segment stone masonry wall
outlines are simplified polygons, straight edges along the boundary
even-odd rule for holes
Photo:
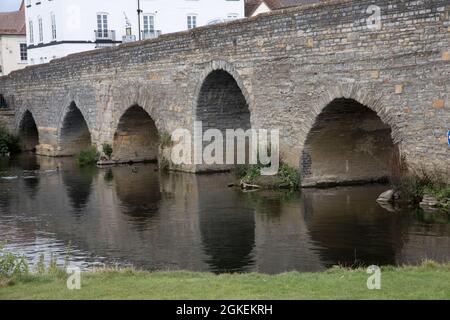
[[[363,0],[359,1],[339,0],[332,2],[293,8],[227,24],[200,28],[187,32],[165,35],[158,39],[123,45],[118,47],[73,55],[44,65],[28,67],[0,79],[0,94],[4,95],[15,112],[15,129],[26,110],[32,112],[38,127],[42,149],[50,155],[56,153],[63,120],[71,102],[75,103],[85,118],[94,143],[99,146],[104,142],[112,143],[119,119],[127,109],[136,104],[143,107],[153,119],[160,132],[168,132],[181,127],[191,128],[196,117],[197,99],[204,80],[212,71],[220,69],[229,73],[236,81],[249,106],[252,127],[258,128],[279,128],[281,132],[283,159],[293,165],[299,166],[304,145],[308,135],[322,109],[335,99],[344,98],[353,99],[375,111],[382,121],[391,128],[392,137],[412,168],[424,167],[450,172],[450,149],[447,144],[446,133],[450,126],[450,17],[450,2],[446,0]],[[373,4],[381,9],[382,27],[379,31],[368,28],[372,11],[367,10]]]

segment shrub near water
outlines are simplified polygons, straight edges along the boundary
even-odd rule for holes
[[[89,148],[89,149],[81,151],[76,157],[76,161],[79,166],[82,167],[87,166],[94,165],[98,162],[100,155],[95,146],[93,146]]]
[[[102,146],[102,148],[104,153],[108,158],[109,159],[111,158],[113,151],[113,149],[111,145],[106,143],[105,142]]]
[[[299,189],[299,181],[300,179],[298,169],[293,168],[286,164],[282,163],[279,168],[277,175],[277,181],[286,188],[293,190]],[[248,183],[254,183],[259,181],[261,176],[261,169],[265,166],[259,165],[240,165],[235,167],[233,171],[234,174],[237,179],[241,179]],[[275,185],[271,187],[279,187],[279,185]]]
[[[24,256],[20,256],[6,251],[3,248],[4,244],[0,243],[0,278],[10,278],[28,274],[29,270],[28,262]]]
[[[15,136],[11,134],[4,128],[0,126],[0,155],[4,155],[12,153],[12,154],[21,152],[20,143],[18,137]]]

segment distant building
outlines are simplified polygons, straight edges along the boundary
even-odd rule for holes
[[[0,76],[9,74],[12,71],[24,68],[27,64],[27,43],[26,38],[25,13],[23,2],[19,10],[14,12],[0,13]]]
[[[205,25],[212,24],[245,17],[244,8],[244,0],[56,0],[26,0],[26,17],[29,64],[36,64],[48,62],[53,59],[65,56],[69,54],[143,39],[155,38],[162,34],[186,30]],[[138,3],[140,10],[140,19],[138,19]]]
[[[245,0],[245,13],[246,17],[251,17],[256,16],[262,13],[270,12],[274,10],[295,6],[306,4],[317,3],[322,0]]]

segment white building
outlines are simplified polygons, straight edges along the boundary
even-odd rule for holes
[[[24,8],[22,5],[19,10],[14,12],[0,13],[0,76],[9,74],[12,71],[24,68],[27,64],[27,46],[25,24],[25,15]],[[2,103],[0,100],[0,108]]]
[[[245,0],[245,13],[246,17],[254,17],[260,14],[271,12],[271,11],[301,5],[318,3],[325,0]]]
[[[28,58],[29,64],[36,64],[48,62],[52,59],[65,56],[69,54],[141,39],[147,39],[163,34],[185,30],[209,24],[235,19],[244,18],[244,0],[81,0],[26,0],[26,15],[28,50]],[[140,19],[138,19],[138,2],[140,7]]]

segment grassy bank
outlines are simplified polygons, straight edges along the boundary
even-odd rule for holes
[[[23,276],[13,280],[0,280],[0,299],[450,299],[450,265],[438,265],[430,262],[418,267],[404,267],[400,268],[388,267],[382,268],[381,290],[368,290],[366,284],[369,275],[362,269],[354,270],[337,268],[321,273],[300,273],[294,272],[271,276],[260,274],[215,275],[207,273],[173,272],[160,272],[152,273],[129,270],[115,271],[101,271],[81,274],[81,290],[70,291],[66,287],[65,277],[54,275],[33,275]]]

